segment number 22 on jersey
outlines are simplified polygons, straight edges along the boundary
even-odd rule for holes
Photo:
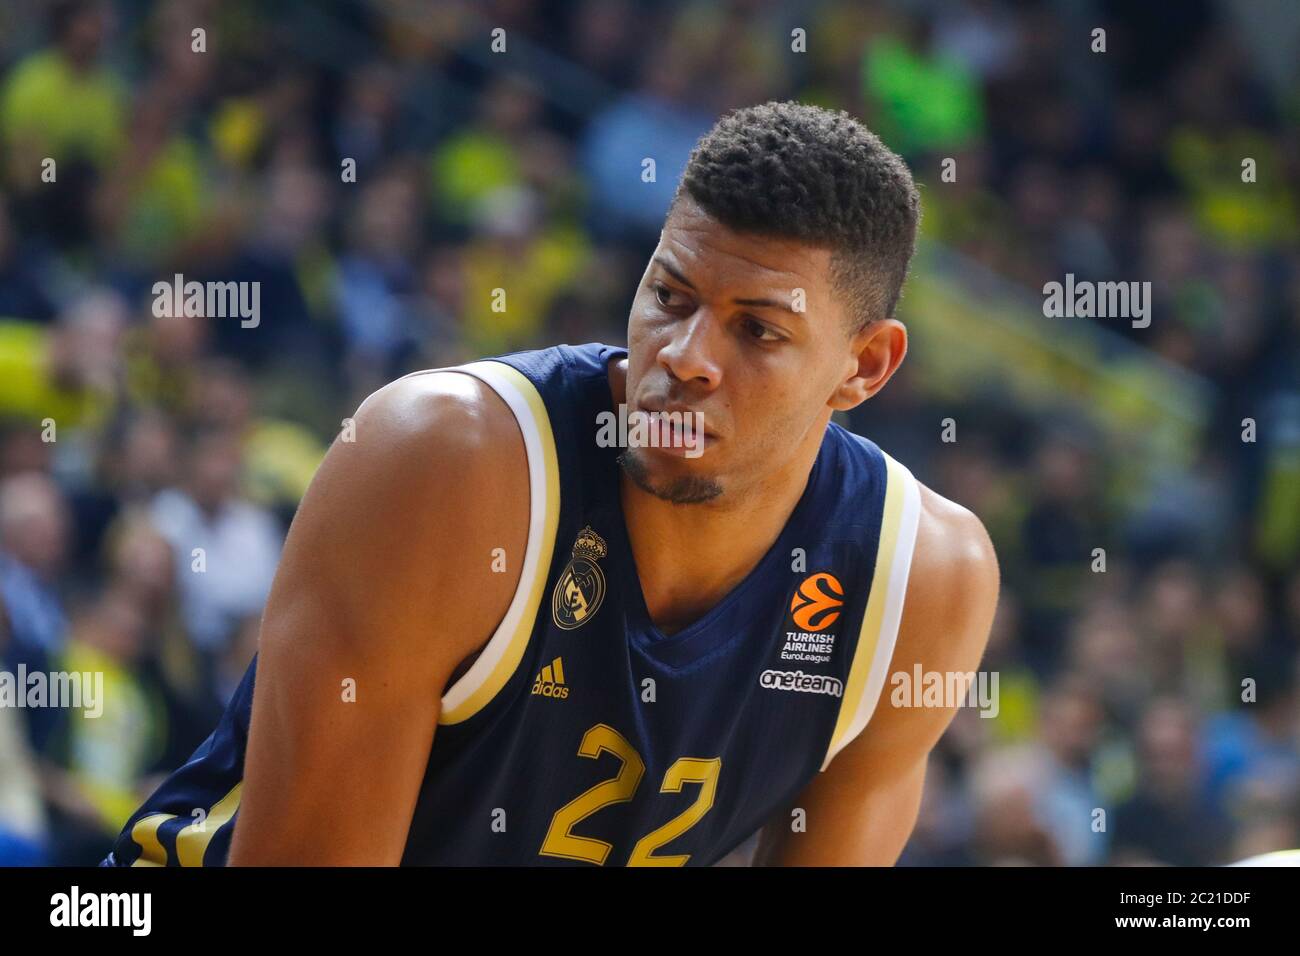
[[[591,727],[584,735],[578,751],[580,756],[595,759],[607,751],[618,759],[622,765],[615,776],[592,787],[557,810],[553,816],[539,854],[603,865],[613,845],[606,841],[574,834],[573,827],[605,806],[631,801],[646,769],[642,758],[627,740],[614,729],[603,723]],[[628,861],[628,866],[685,866],[690,854],[655,856],[654,851],[687,831],[701,819],[713,805],[722,758],[680,757],[668,768],[660,788],[661,793],[680,793],[686,784],[700,784],[696,801],[680,814],[641,838],[634,847]]]

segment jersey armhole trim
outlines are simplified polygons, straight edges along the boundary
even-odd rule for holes
[[[219,831],[232,822],[240,806],[243,781],[241,780],[220,800],[194,821],[185,823],[174,835],[174,846],[177,865],[184,867],[204,867],[208,848]],[[135,822],[129,830],[131,841],[142,850],[131,867],[166,867],[172,858],[162,842],[161,826],[182,818],[170,813],[153,813]]]
[[[505,617],[470,668],[443,693],[439,724],[459,724],[484,708],[506,684],[522,660],[531,635],[550,568],[560,513],[558,457],[546,405],[534,384],[519,371],[503,363],[487,360],[441,370],[468,373],[491,387],[509,405],[524,438],[529,469],[530,515],[527,543],[519,583]]]
[[[881,694],[895,647],[909,576],[920,513],[920,486],[907,468],[883,452],[887,475],[880,536],[870,592],[846,688],[830,743],[820,771],[825,771],[837,753],[859,735],[869,722]]]

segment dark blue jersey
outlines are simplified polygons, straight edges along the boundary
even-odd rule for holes
[[[526,441],[532,508],[520,583],[505,618],[471,666],[448,687],[403,856],[404,864],[711,865],[738,846],[795,797],[866,725],[881,693],[897,634],[919,512],[919,488],[908,471],[867,440],[830,423],[801,497],[778,538],[750,573],[706,615],[669,636],[651,622],[640,587],[619,499],[619,448],[597,440],[599,413],[614,412],[606,368],[627,350],[592,343],[513,354],[456,367],[490,385],[511,407]],[[121,865],[220,865],[225,861],[237,813],[255,673],[254,661],[215,732],[127,823],[108,861]]]

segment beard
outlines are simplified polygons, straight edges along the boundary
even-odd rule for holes
[[[679,476],[659,485],[652,482],[648,467],[634,449],[626,449],[618,456],[617,461],[627,475],[638,488],[647,493],[676,505],[698,504],[710,501],[722,494],[723,488],[718,482],[711,478],[699,476]]]

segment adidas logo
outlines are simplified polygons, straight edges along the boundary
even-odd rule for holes
[[[556,657],[551,663],[543,667],[536,678],[532,688],[532,694],[561,699],[567,698],[569,694],[569,688],[565,682],[561,657]]]

